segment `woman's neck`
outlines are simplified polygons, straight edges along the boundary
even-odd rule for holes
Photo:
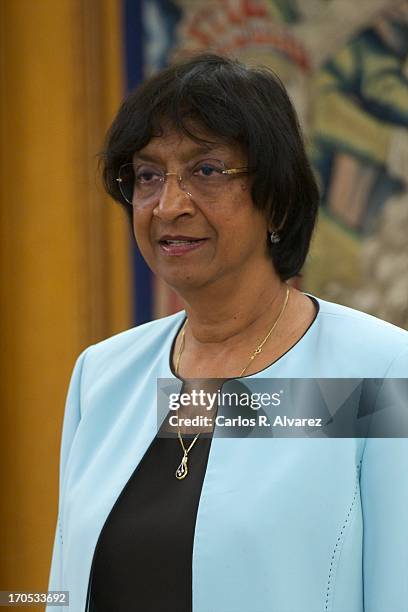
[[[172,358],[175,370],[182,379],[197,378],[227,378],[239,376],[246,365],[246,376],[265,369],[290,350],[306,332],[317,314],[313,302],[302,293],[292,287],[283,313],[272,335],[252,362],[249,361],[254,352],[262,343],[277,320],[283,308],[288,289],[287,285],[275,277],[264,278],[261,284],[257,275],[258,283],[236,284],[227,291],[197,294],[187,302],[185,297],[188,320],[184,335],[179,333],[176,339]],[[223,278],[222,289],[229,288]]]
[[[212,345],[234,346],[242,340],[262,332],[271,325],[278,316],[285,298],[286,286],[273,272],[266,277],[257,276],[246,283],[240,282],[234,282],[226,283],[224,279],[220,286],[213,285],[188,294],[183,297],[188,318],[188,325],[186,331],[190,341],[197,345]]]

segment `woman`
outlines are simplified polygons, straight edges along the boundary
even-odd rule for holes
[[[209,54],[169,67],[144,83],[124,102],[110,130],[104,158],[104,178],[107,191],[129,211],[139,249],[151,269],[179,293],[186,310],[121,333],[83,351],[75,366],[67,401],[62,440],[59,511],[49,590],[69,590],[71,611],[274,612],[406,611],[408,607],[408,518],[407,445],[404,439],[345,438],[317,439],[217,437],[212,423],[193,429],[188,422],[173,424],[156,416],[156,380],[164,377],[180,387],[188,379],[359,378],[406,377],[408,370],[408,333],[371,316],[304,294],[285,283],[300,272],[307,254],[318,207],[318,191],[305,154],[294,110],[280,81],[269,70],[248,68],[235,61]],[[187,407],[179,415],[193,414]]]

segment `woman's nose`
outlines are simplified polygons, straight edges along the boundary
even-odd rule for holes
[[[194,212],[194,204],[192,200],[191,195],[188,190],[182,189],[182,180],[178,175],[172,174],[166,177],[166,180],[161,191],[159,199],[155,207],[153,212],[155,216],[159,217],[164,221],[171,221],[184,214],[188,214],[192,215]]]

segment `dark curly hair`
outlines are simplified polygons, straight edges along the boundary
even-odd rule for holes
[[[306,154],[297,116],[283,84],[273,71],[264,67],[248,67],[236,60],[213,54],[201,54],[167,67],[145,81],[124,100],[108,132],[102,158],[104,188],[117,201],[124,206],[132,219],[132,206],[123,199],[116,180],[120,166],[131,161],[135,152],[145,147],[153,137],[161,134],[163,125],[168,124],[198,142],[204,141],[191,131],[196,126],[222,141],[239,144],[247,152],[248,165],[253,171],[251,194],[255,207],[263,211],[273,226],[279,229],[280,242],[270,245],[270,253],[276,270],[283,281],[299,274],[307,255],[317,216],[319,197],[318,188]]]

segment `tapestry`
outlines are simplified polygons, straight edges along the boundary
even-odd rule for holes
[[[301,289],[320,297],[354,307],[408,328],[408,0],[360,0],[357,11],[355,0],[156,0],[144,3],[145,53],[145,76],[161,67],[197,51],[212,51],[236,58],[250,65],[265,65],[274,70],[283,81],[296,108],[305,137],[306,147],[320,187],[321,203],[318,227],[301,281]],[[181,308],[181,304],[167,288],[155,282],[155,315],[160,316]]]

